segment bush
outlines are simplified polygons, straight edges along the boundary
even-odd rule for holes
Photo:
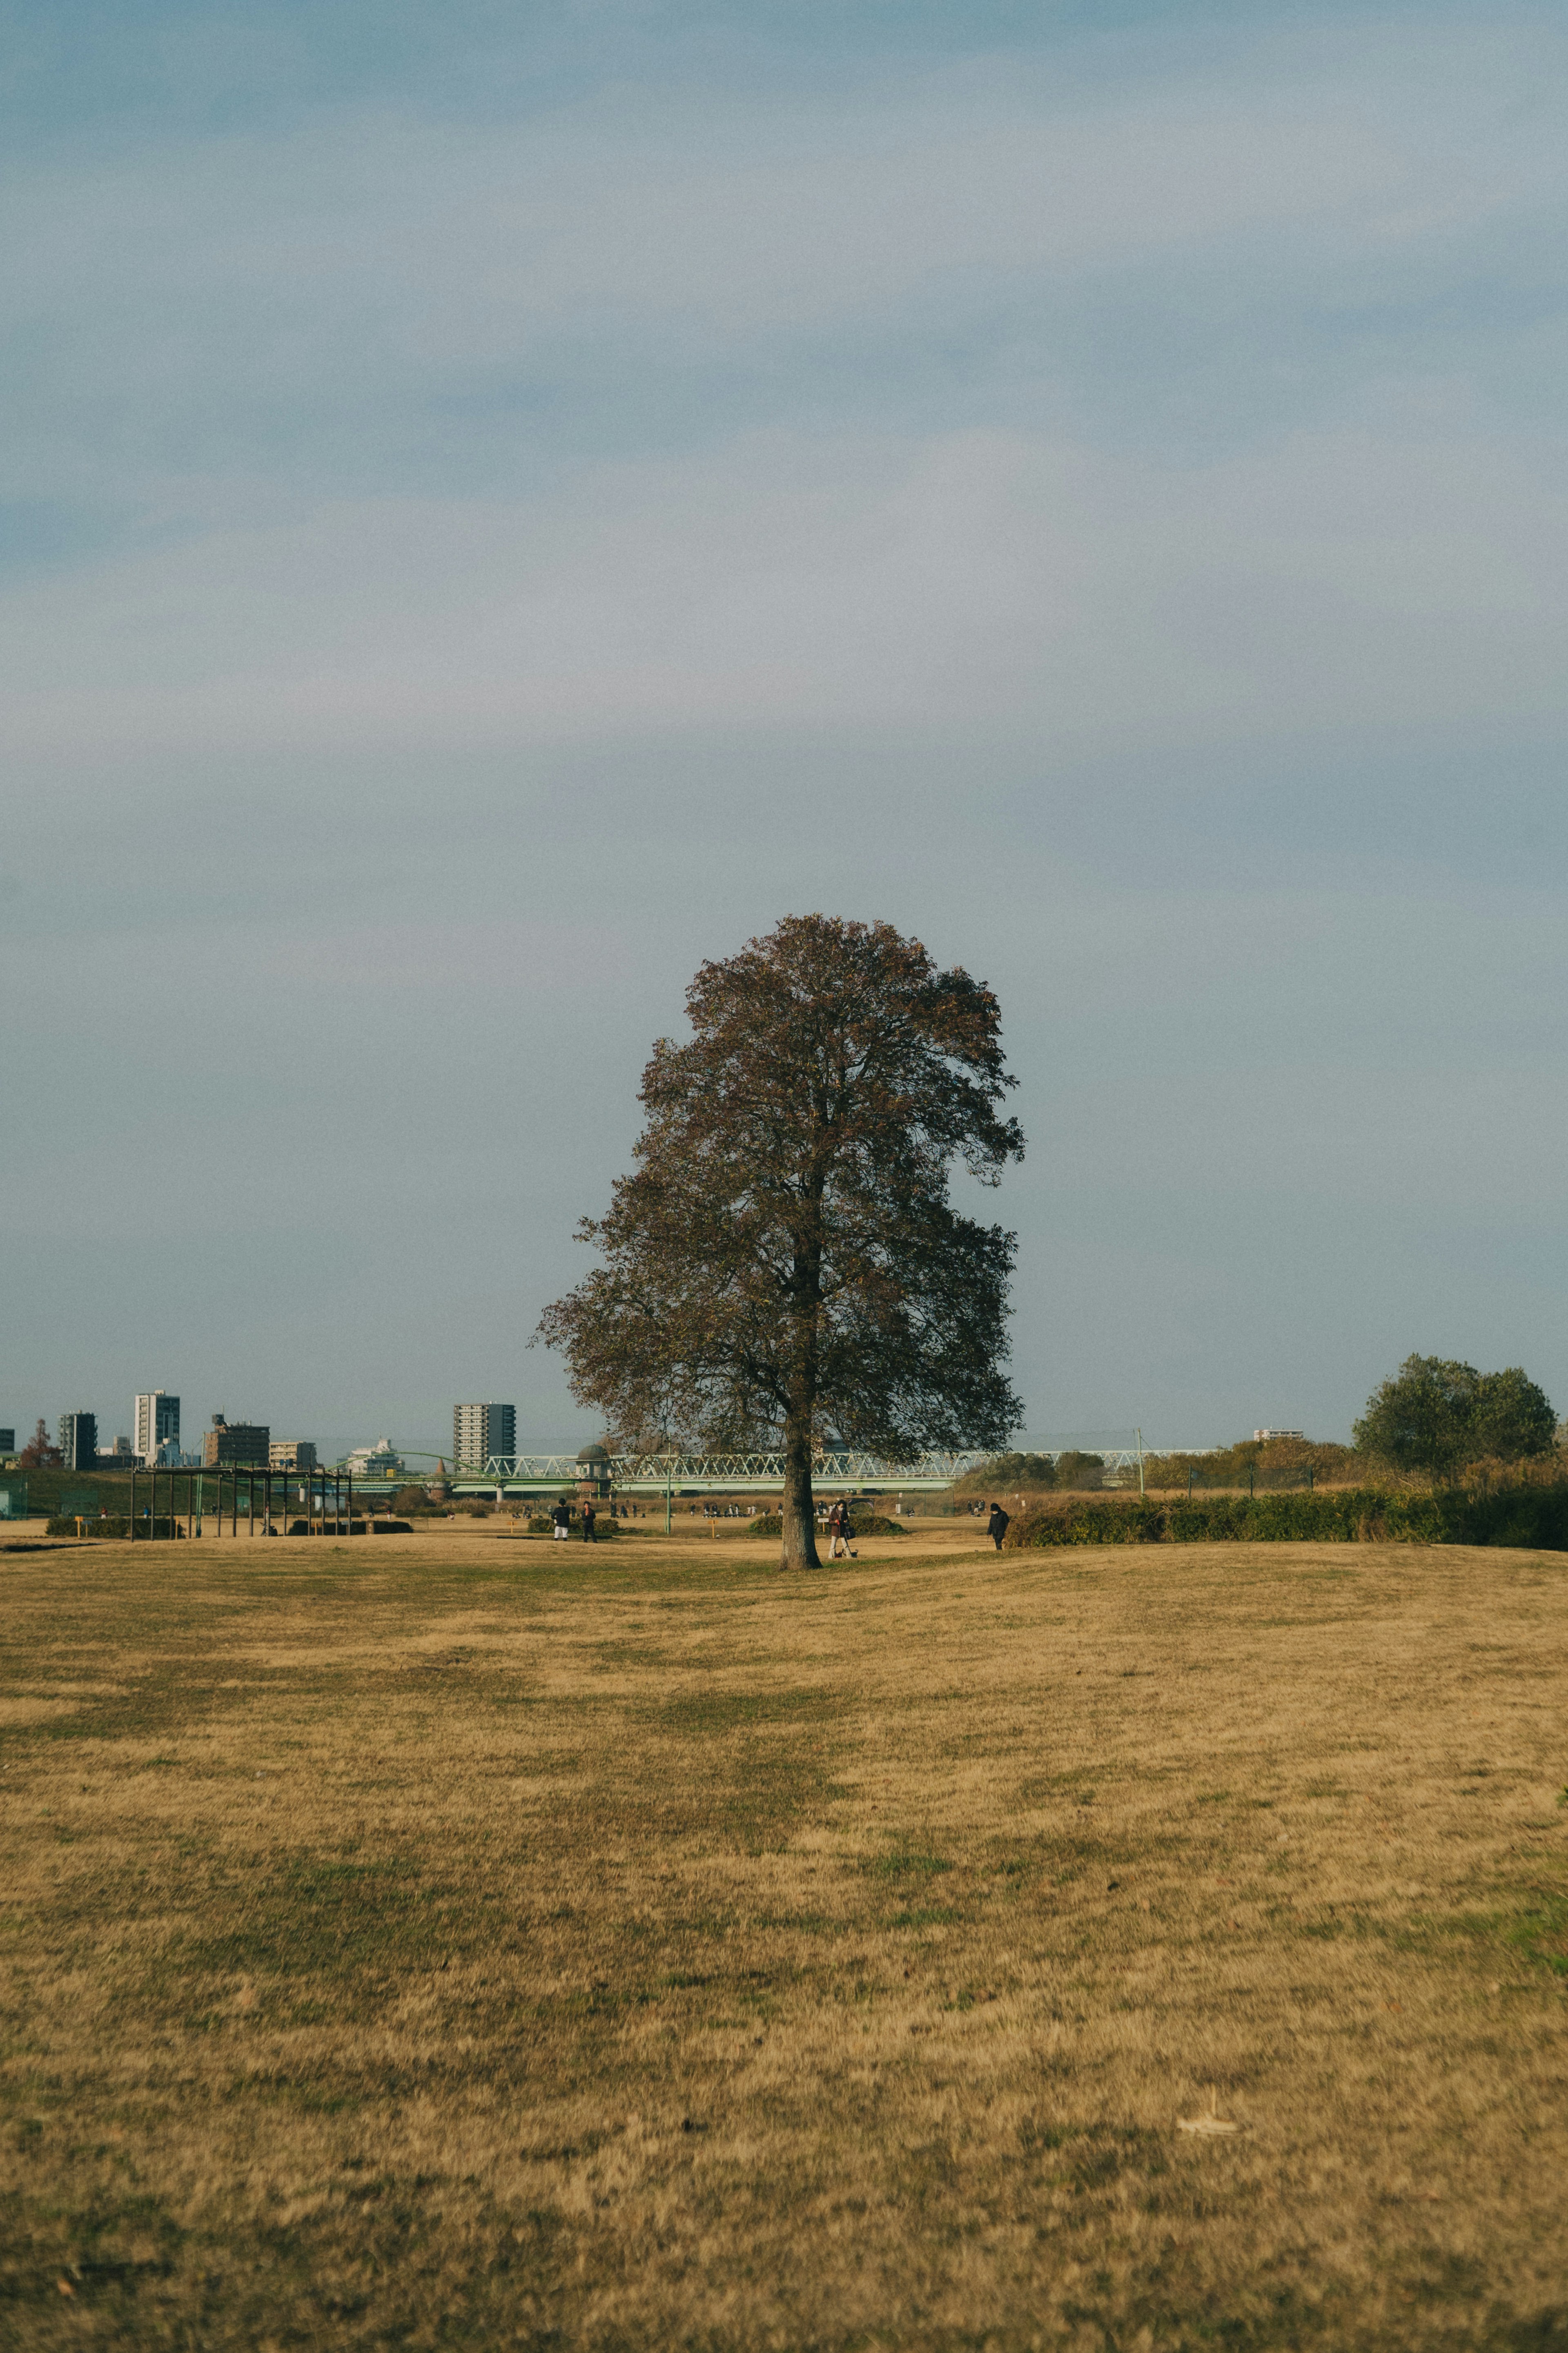
[[[851,1510],[851,1537],[890,1535],[900,1536],[909,1532],[900,1522],[868,1511]],[[782,1514],[775,1512],[760,1515],[750,1521],[731,1525],[734,1533],[767,1537],[781,1537],[783,1533]],[[816,1524],[818,1536],[826,1536],[826,1525],[819,1517]]]
[[[955,1482],[952,1493],[956,1496],[987,1496],[993,1489],[1014,1493],[1023,1490],[1050,1491],[1058,1484],[1058,1466],[1048,1455],[1015,1452],[1002,1453]]]
[[[1238,1541],[1394,1541],[1568,1550],[1568,1482],[1552,1486],[1530,1485],[1475,1493],[1451,1490],[1424,1495],[1370,1489],[1188,1498],[1173,1503],[1089,1504],[1022,1516],[1008,1531],[1004,1548],[1017,1549],[1086,1545]]]
[[[392,1499],[391,1508],[395,1514],[404,1517],[427,1516],[439,1513],[445,1514],[446,1505],[434,1501],[422,1485],[407,1484],[396,1491]]]
[[[94,1539],[127,1539],[131,1534],[131,1522],[128,1514],[83,1515],[80,1522],[87,1535]],[[135,1524],[135,1537],[138,1541],[154,1536],[161,1541],[185,1535],[183,1515],[171,1518],[160,1513],[157,1521],[150,1526],[146,1514],[138,1512]],[[57,1536],[75,1536],[78,1532],[78,1516],[73,1514],[54,1514],[46,1519],[46,1534]]]
[[[1308,1472],[1318,1485],[1365,1475],[1368,1464],[1350,1449],[1337,1443],[1279,1438],[1266,1442],[1249,1440],[1201,1454],[1148,1455],[1144,1458],[1144,1481],[1147,1490],[1187,1492],[1189,1484],[1212,1490],[1308,1483]]]
[[[1005,1549],[1071,1546],[1147,1543],[1161,1540],[1162,1507],[1140,1499],[1125,1502],[1107,1500],[1071,1504],[1065,1511],[1025,1513],[1013,1521],[1002,1540]]]

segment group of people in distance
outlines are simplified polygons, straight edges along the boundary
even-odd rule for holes
[[[849,1540],[853,1532],[850,1504],[841,1497],[831,1505],[826,1522],[830,1538],[828,1559],[858,1557]],[[999,1502],[988,1507],[987,1530],[999,1552],[1010,1518]],[[563,1499],[555,1503],[552,1513],[554,1540],[564,1541],[571,1535],[572,1505]],[[596,1513],[593,1501],[584,1500],[578,1508],[582,1536],[584,1543],[595,1543]]]

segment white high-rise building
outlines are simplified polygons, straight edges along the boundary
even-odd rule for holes
[[[483,1467],[488,1459],[494,1456],[516,1456],[516,1413],[514,1405],[490,1402],[458,1405],[454,1411],[454,1467],[458,1464]]]
[[[180,1433],[180,1398],[160,1390],[138,1395],[134,1398],[132,1451],[142,1462],[151,1465],[173,1456],[178,1458]]]

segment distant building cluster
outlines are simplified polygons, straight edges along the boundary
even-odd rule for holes
[[[161,1388],[133,1396],[131,1432],[101,1441],[96,1414],[83,1408],[66,1411],[57,1420],[60,1467],[75,1472],[102,1469],[193,1470],[265,1469],[306,1474],[323,1468],[316,1442],[303,1438],[273,1438],[270,1425],[214,1414],[195,1451],[183,1450],[181,1397]],[[480,1466],[496,1457],[515,1457],[517,1446],[517,1413],[510,1402],[460,1403],[453,1409],[453,1465]],[[342,1466],[358,1482],[396,1482],[411,1475],[403,1457],[385,1436],[351,1451]],[[0,1459],[16,1455],[16,1428],[0,1428]]]
[[[1262,1428],[1255,1430],[1253,1434],[1254,1440],[1263,1442],[1278,1440],[1304,1440],[1305,1432],[1300,1429]]]

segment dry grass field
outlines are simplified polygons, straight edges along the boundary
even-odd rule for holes
[[[5,2029],[0,2328],[5,2346],[153,2348],[1568,2348],[1568,1558],[1513,1552],[1246,1546],[994,1556],[965,1524],[939,1524],[809,1578],[781,1577],[766,1544],[638,1536],[589,1554],[446,1525],[406,1538],[4,1551]]]

